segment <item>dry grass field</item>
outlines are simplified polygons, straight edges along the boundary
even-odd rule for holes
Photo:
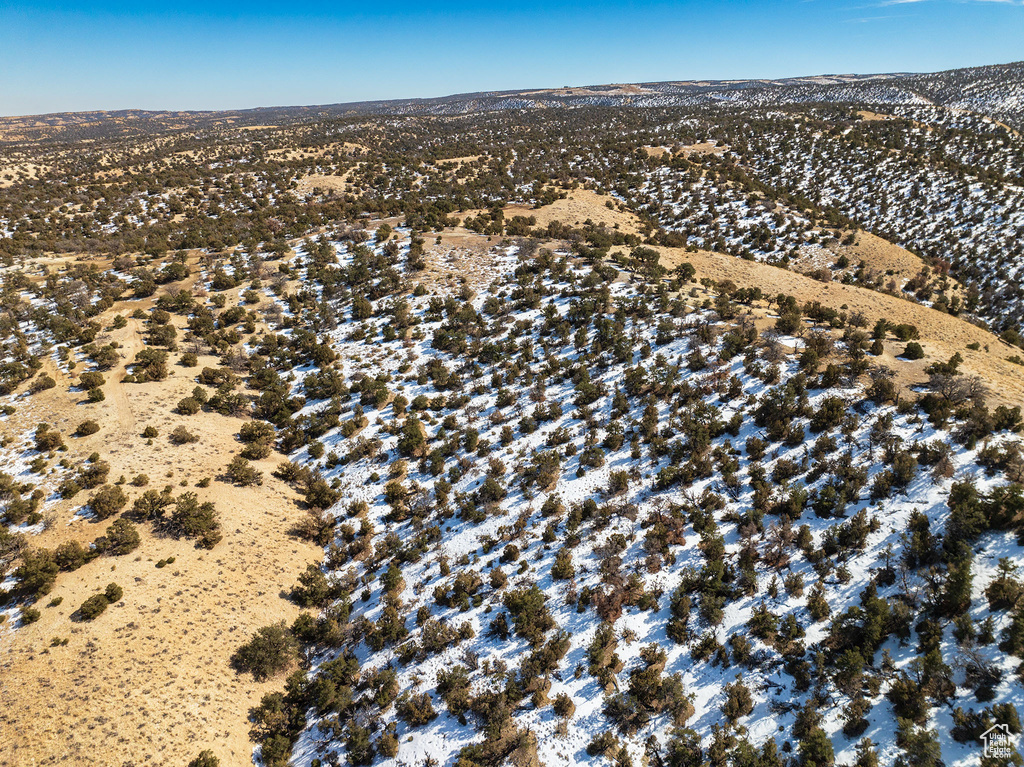
[[[311,174],[300,179],[297,185],[297,189],[300,193],[304,194],[316,191],[318,189],[331,192],[342,193],[348,191],[349,186],[347,174],[341,176],[335,175]]]
[[[507,206],[504,210],[505,219],[509,219],[514,216],[536,217],[538,227],[544,227],[553,221],[574,226],[582,225],[588,219],[595,223],[618,229],[624,233],[637,233],[639,229],[639,221],[633,214],[620,210],[614,198],[584,189],[572,190],[566,199],[557,200],[552,204],[537,208],[521,205]],[[613,208],[606,207],[609,202],[613,204]],[[476,211],[466,215],[476,215]]]
[[[48,166],[30,162],[4,162],[0,161],[0,187],[9,187],[20,181],[37,179],[44,173],[49,171]]]
[[[266,692],[280,687],[280,678],[259,685],[229,668],[229,657],[257,628],[282,619],[291,622],[299,610],[284,597],[308,562],[320,561],[322,551],[288,533],[304,513],[293,490],[270,475],[280,454],[255,463],[265,473],[262,487],[239,488],[216,479],[240,446],[234,437],[242,421],[209,413],[188,417],[172,413],[175,404],[192,391],[195,370],[174,366],[166,381],[122,385],[123,367],[141,346],[140,323],[132,319],[126,328],[105,334],[123,345],[123,365],[106,375],[104,403],[85,404],[81,393],[68,391],[73,382],[52,364],[47,367],[59,386],[28,398],[2,427],[8,437],[26,436],[43,420],[60,429],[74,459],[97,452],[111,465],[110,479],[147,474],[148,488],[125,487],[131,499],[148,489],[173,485],[176,494],[189,489],[217,506],[224,538],[212,551],[196,548],[192,541],[157,536],[141,523],[142,545],[128,556],[97,558],[73,573],[61,573],[52,592],[40,601],[41,619],[16,631],[0,633],[0,766],[58,764],[107,765],[183,764],[208,747],[228,766],[252,762],[246,711]],[[48,511],[50,526],[31,543],[51,548],[71,538],[86,544],[101,534],[109,523],[74,516],[87,497],[84,493]],[[86,598],[112,581],[124,588],[123,599],[90,623],[73,622],[71,616]],[[175,447],[166,436],[179,423],[200,437],[197,443]],[[98,421],[100,432],[82,439],[69,436],[86,417]],[[147,424],[160,432],[149,445],[140,435]],[[206,476],[214,480],[206,490],[195,485]],[[216,358],[200,358],[200,365],[218,365]],[[174,563],[158,569],[156,562],[171,557]]]

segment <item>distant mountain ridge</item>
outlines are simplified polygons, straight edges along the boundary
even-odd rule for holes
[[[759,107],[804,103],[858,103],[888,105],[935,105],[984,113],[1019,128],[1024,118],[1024,61],[1010,64],[987,66],[927,74],[896,73],[868,75],[851,74],[751,80],[642,82],[628,86],[610,85],[465,94],[433,99],[393,100],[321,107],[326,110],[362,111],[379,113],[448,115],[505,109],[587,106],[690,107],[724,105]]]
[[[1024,128],[1024,61],[1011,63],[950,70],[936,73],[832,74],[775,79],[668,81],[477,92],[438,97],[367,101],[322,105],[274,107],[219,111],[165,111],[131,110],[83,112],[0,118],[0,141],[32,137],[48,130],[81,128],[103,123],[141,130],[152,129],[157,122],[172,128],[214,122],[233,122],[241,126],[360,114],[451,116],[503,110],[597,106],[620,107],[716,107],[757,108],[812,103],[847,103],[893,106],[915,106],[932,105],[975,112],[989,116],[1019,130]]]

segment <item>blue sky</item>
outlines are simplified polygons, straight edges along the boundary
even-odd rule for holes
[[[0,115],[100,109],[225,109],[439,95],[473,91],[639,81],[771,77],[850,72],[927,71],[1024,59],[1024,0],[800,0],[701,2],[514,2],[391,2],[385,5],[342,2],[218,2],[139,3],[113,0],[88,3],[27,0],[0,4]]]

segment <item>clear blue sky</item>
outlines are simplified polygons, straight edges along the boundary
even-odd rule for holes
[[[470,2],[463,0],[357,4],[346,2],[233,2],[186,0],[163,2],[25,0],[0,4],[0,115],[100,109],[225,109],[439,95],[482,90],[682,79],[772,77],[841,72],[927,71],[1024,59],[1024,0],[801,0],[698,2],[537,2]]]

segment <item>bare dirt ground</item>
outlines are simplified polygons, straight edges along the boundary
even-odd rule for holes
[[[304,160],[323,156],[340,150],[347,154],[366,151],[362,145],[350,142],[340,142],[322,147],[312,148],[288,148],[274,149],[267,152],[272,156],[279,157],[285,160]]]
[[[853,231],[846,230],[838,233],[839,238],[822,247],[809,246],[801,249],[801,255],[793,259],[790,268],[806,273],[834,264],[839,257],[846,256],[849,262],[848,272],[854,272],[862,263],[869,272],[880,276],[885,286],[893,283],[901,289],[910,280],[918,275],[926,265],[922,259],[908,250],[862,230]],[[955,292],[963,290],[963,286],[951,276],[948,280],[948,289]],[[941,280],[941,275],[932,269],[928,282],[935,288]],[[855,238],[855,243],[851,245],[840,244],[851,233]]]
[[[904,279],[908,279],[920,272],[925,263],[916,255],[886,240],[864,231],[855,232],[856,244],[847,246],[840,245],[835,248],[836,253],[847,255],[852,265],[864,261],[869,268],[884,273],[892,272],[892,276]],[[843,236],[849,233],[843,231]]]
[[[480,159],[483,155],[472,155],[466,156],[440,159],[435,162],[435,165],[440,166],[457,166],[473,162]]]
[[[124,365],[142,345],[139,322],[131,320],[127,328],[106,334],[125,345],[122,367],[105,374],[106,401],[88,405],[63,372],[47,364],[59,386],[28,398],[2,429],[9,435],[26,434],[44,419],[64,433],[70,456],[81,457],[96,451],[111,465],[110,481],[143,473],[151,479],[148,488],[123,487],[132,499],[147,489],[172,484],[176,494],[189,490],[217,505],[224,539],[211,551],[195,548],[193,542],[157,536],[141,523],[142,545],[128,556],[96,558],[75,572],[59,574],[54,590],[37,604],[42,614],[38,622],[0,634],[0,765],[12,767],[39,764],[106,765],[183,764],[210,747],[225,766],[251,764],[247,712],[266,691],[281,689],[281,677],[259,684],[229,668],[229,656],[259,627],[283,619],[290,622],[299,612],[284,596],[308,563],[321,560],[321,550],[288,534],[302,514],[292,490],[269,474],[282,457],[278,454],[255,464],[265,472],[262,487],[237,488],[216,479],[239,446],[234,437],[242,421],[211,414],[188,417],[171,413],[175,404],[195,387],[193,376],[204,365],[217,365],[215,357],[200,358],[200,368],[172,366],[173,374],[163,382],[120,384]],[[108,523],[72,517],[88,499],[86,492],[48,512],[52,525],[30,543],[51,548],[70,538],[86,543],[103,533]],[[124,598],[90,623],[73,622],[71,616],[84,600],[114,581],[124,589]],[[173,446],[166,435],[180,423],[199,436],[197,444]],[[85,418],[94,418],[102,428],[90,437],[69,436]],[[160,432],[149,446],[139,434],[149,424]],[[203,477],[215,478],[207,490],[195,486]],[[174,563],[159,569],[156,562],[174,556]]]
[[[575,226],[581,225],[588,219],[597,224],[604,224],[612,228],[616,227],[624,233],[638,233],[638,221],[633,214],[620,210],[615,199],[607,195],[599,195],[594,191],[583,189],[572,190],[567,198],[536,209],[529,206],[519,205],[508,206],[503,210],[506,220],[516,215],[527,217],[535,216],[538,227],[544,227],[553,221]],[[614,208],[606,207],[610,201]]]
[[[891,115],[864,110],[858,110],[857,114],[864,122],[881,121],[892,119]]]
[[[309,193],[319,188],[323,190],[343,193],[347,191],[349,187],[348,179],[350,175],[346,173],[345,175],[331,175],[315,174],[309,175],[301,179],[297,183],[297,188],[300,193]]]
[[[31,180],[39,178],[41,175],[49,171],[49,167],[44,165],[28,162],[16,162],[8,164],[0,164],[0,187],[8,187],[13,185],[20,180]]]
[[[649,157],[658,158],[662,158],[667,155],[671,156],[671,152],[667,147],[661,146],[644,146],[643,148],[645,152]]]
[[[427,241],[425,248],[426,269],[417,276],[416,281],[428,288],[444,294],[454,294],[465,284],[475,291],[486,286],[495,278],[494,256],[498,249],[498,243],[506,238],[489,238],[460,228],[454,231],[447,231],[441,235],[441,244],[436,244],[436,237]]]
[[[729,148],[725,146],[720,146],[712,142],[703,142],[701,143],[685,146],[680,148],[680,152],[685,158],[695,154],[700,155],[711,154],[721,156]]]

